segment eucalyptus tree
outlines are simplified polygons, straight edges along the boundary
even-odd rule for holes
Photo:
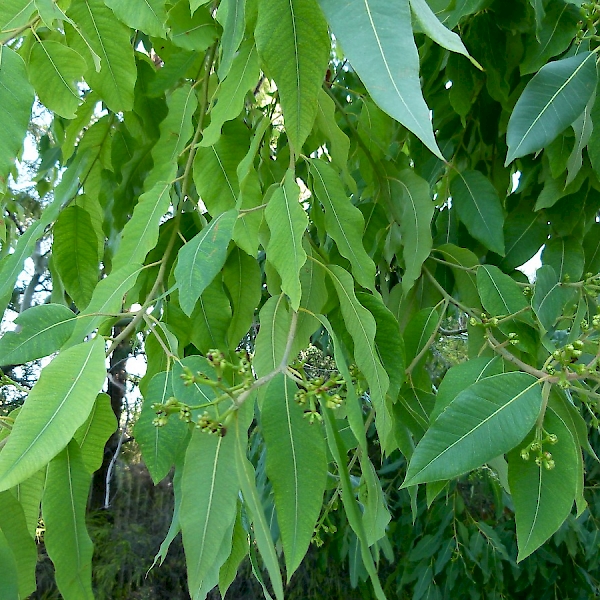
[[[161,563],[174,536],[182,532],[191,597],[203,598],[217,585],[224,594],[247,553],[266,594],[280,598],[337,497],[342,501],[348,538],[377,598],[385,598],[377,567],[386,553],[390,514],[378,470],[381,462],[400,455],[409,464],[402,485],[415,498],[422,487],[432,500],[450,480],[487,464],[513,499],[520,561],[548,541],[572,511],[585,512],[583,451],[594,456],[587,429],[598,425],[600,245],[600,132],[596,96],[599,5],[559,0],[147,0],[4,0],[0,8],[0,196],[3,207],[0,294],[2,309],[10,305],[25,262],[42,242],[47,245],[51,299],[22,312],[0,342],[1,363],[15,365],[51,356],[21,408],[0,418],[0,587],[2,598],[25,597],[35,589],[35,532],[41,514],[59,589],[66,600],[91,598],[92,545],[84,523],[91,476],[102,464],[104,443],[118,426],[105,387],[107,358],[129,341],[143,346],[148,368],[138,387],[145,401],[133,432],[153,480],[158,483],[174,468],[175,509],[171,528],[156,558]],[[53,121],[39,143],[38,210],[26,231],[16,230],[10,178],[15,179],[34,101],[48,109]],[[446,333],[448,320],[465,324],[469,359],[449,369],[436,387],[427,368],[431,347]],[[335,368],[317,374],[305,357],[311,342],[333,357]],[[517,269],[541,251],[541,264],[532,283]]]

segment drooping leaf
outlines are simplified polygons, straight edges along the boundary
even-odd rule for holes
[[[300,304],[301,290],[299,274],[301,268],[306,260],[306,253],[302,245],[302,239],[308,223],[308,219],[306,213],[300,204],[300,189],[294,179],[293,171],[287,170],[284,184],[276,189],[269,201],[265,210],[265,218],[271,233],[269,242],[266,250],[267,260],[275,267],[281,278],[281,289],[288,295],[292,309],[297,310]]]
[[[532,307],[544,330],[549,331],[552,329],[557,319],[562,313],[567,300],[570,294],[569,290],[562,287],[554,270],[550,265],[545,265],[537,270],[534,292],[532,299]]]
[[[390,184],[392,201],[397,207],[397,218],[402,236],[405,269],[402,279],[402,286],[404,295],[408,293],[420,275],[422,265],[429,255],[432,247],[431,222],[435,208],[430,196],[430,188],[426,181],[419,177],[411,170],[406,170],[401,172],[397,178],[391,179]]]
[[[144,401],[141,414],[134,427],[134,436],[141,450],[142,456],[155,485],[164,479],[175,462],[177,458],[183,451],[188,434],[188,426],[176,414],[170,417],[165,426],[156,427],[153,422],[157,415],[151,405],[156,404],[164,404],[173,396],[172,373],[163,371],[154,375],[144,394]]]
[[[257,82],[260,73],[256,48],[252,40],[246,40],[234,58],[228,76],[220,85],[213,99],[217,103],[210,111],[211,120],[209,126],[204,130],[201,142],[201,146],[211,146],[219,139],[222,127],[224,123],[237,117],[244,106],[244,99],[249,90],[253,89]],[[235,0],[236,4],[239,0]]]
[[[129,40],[130,32],[129,28],[116,19],[113,12],[100,0],[75,0],[71,4],[67,14],[74,21],[84,34],[93,51],[100,57],[100,70],[97,72],[95,65],[89,65],[84,78],[112,111],[128,111],[133,107],[134,86],[137,72],[132,48]],[[68,38],[70,46],[85,58],[90,55],[87,45],[78,33],[72,33]]]
[[[270,382],[261,407],[261,426],[267,450],[266,464],[267,474],[273,486],[276,512],[286,561],[286,570],[288,580],[299,566],[309,547],[316,521],[320,513],[327,477],[327,463],[323,431],[319,426],[310,424],[304,416],[304,411],[295,401],[294,394],[298,388],[289,378],[281,374]]]
[[[0,454],[0,491],[10,488],[31,476],[45,465],[66,446],[77,430],[87,419],[97,394],[105,378],[104,338],[97,338],[93,341],[78,345],[63,351],[43,370],[38,381],[31,391],[17,418],[6,445]]]
[[[188,0],[179,0],[172,9],[168,12],[168,25],[170,29],[170,39],[178,46],[186,50],[197,51],[201,52],[207,49],[213,42],[217,36],[217,29],[215,26],[215,22],[207,8],[195,10],[190,19],[190,8]]]
[[[4,534],[0,531],[0,565],[2,569],[3,576],[0,580],[0,592],[6,600],[19,600],[19,578],[15,558],[13,553]]]
[[[32,307],[18,316],[14,323],[19,326],[17,330],[4,333],[0,339],[0,355],[4,364],[22,364],[51,354],[59,349],[70,336],[75,326],[75,314],[65,306],[54,304],[46,304]]]
[[[471,235],[486,247],[499,255],[504,256],[505,252],[503,230],[504,218],[502,206],[496,190],[487,178],[480,171],[467,171],[458,174],[452,181],[450,185],[450,191],[453,203],[457,209],[461,220],[465,225]]]
[[[456,477],[480,466],[486,462],[514,448],[525,436],[535,423],[542,405],[541,391],[537,378],[522,372],[496,374],[472,385],[459,394],[429,428],[419,443],[411,459],[403,487]]]
[[[388,526],[391,520],[391,516],[388,509],[381,482],[375,469],[370,459],[366,455],[361,455],[362,484],[359,494],[359,499],[364,508],[363,519],[368,545],[371,546],[384,537]]]
[[[99,261],[97,233],[93,226],[89,212],[75,204],[62,211],[53,228],[54,239],[53,250],[54,265],[58,272],[66,290],[80,310],[86,308],[90,301],[98,281],[98,267]]]
[[[170,192],[171,184],[161,181],[144,194],[140,196],[132,215],[125,225],[120,243],[113,259],[113,269],[118,270],[132,263],[143,263],[149,251],[155,247],[158,241],[160,221],[170,206]]]
[[[557,436],[558,440],[555,445],[544,447],[544,451],[550,451],[555,468],[548,469],[542,465],[538,466],[535,461],[537,454],[531,451],[529,460],[522,459],[519,448],[508,454],[509,470],[509,483],[514,504],[518,546],[519,550],[517,560],[521,561],[543,544],[561,525],[571,511],[575,498],[578,474],[577,463],[577,448],[572,435],[563,419],[549,406],[544,419],[544,428]],[[528,442],[533,441],[533,435],[527,438],[521,446],[526,447]]]
[[[239,566],[244,558],[248,555],[249,547],[249,539],[241,518],[241,511],[238,509],[233,532],[231,548],[231,553],[219,571],[219,590],[222,597],[225,597],[227,591],[237,576]]]
[[[182,499],[179,516],[186,556],[190,594],[195,599],[201,599],[205,597],[200,591],[210,570],[214,568],[219,569],[226,558],[227,554],[218,561],[220,547],[230,532],[236,517],[239,487],[235,464],[235,435],[210,435],[195,428],[187,449],[182,479]]]
[[[42,510],[45,526],[44,540],[46,549],[54,565],[57,586],[65,600],[93,600],[94,596],[92,589],[92,563],[93,545],[86,528],[85,518],[87,501],[91,482],[91,475],[85,467],[77,442],[73,441],[50,461],[42,505]]]
[[[24,513],[28,530],[30,535],[34,540],[39,523],[41,503],[46,474],[46,469],[44,468],[10,490],[19,503]]]
[[[121,2],[118,0],[106,0],[106,4],[122,22],[134,29],[138,29],[151,36],[164,38],[166,30],[165,25],[167,17],[164,0],[136,0],[125,2]]]
[[[558,279],[562,282],[569,279],[572,281],[576,281],[582,277],[584,265],[584,255],[580,239],[575,235],[565,237],[553,237],[548,240],[542,253],[542,263],[553,267]]]
[[[257,261],[236,247],[228,258],[223,271],[223,280],[232,300],[233,308],[233,315],[227,331],[228,346],[235,349],[243,337],[248,331],[253,323],[254,313],[260,302],[262,290],[261,285],[262,276]]]
[[[312,160],[310,164],[310,172],[313,178],[315,192],[319,200],[325,209],[325,225],[328,234],[334,239],[340,253],[351,262],[354,277],[359,284],[368,289],[373,289],[375,276],[375,264],[364,249],[362,238],[364,230],[364,218],[359,209],[355,207],[347,196],[338,174],[325,162],[321,160]]]
[[[14,51],[5,45],[0,45],[0,129],[3,133],[3,141],[0,147],[0,195],[6,191],[7,180],[9,171],[14,167],[16,157],[22,147],[28,124],[34,97],[34,91],[27,78],[27,73],[23,59]],[[5,295],[0,294],[0,298]]]
[[[255,33],[255,38],[260,59],[266,74],[274,80],[278,88],[285,124],[286,132],[294,153],[299,154],[306,139],[312,128],[318,110],[314,100],[323,81],[327,67],[330,50],[330,40],[326,22],[316,0],[258,0],[258,18]]]
[[[390,2],[383,0],[355,0],[342,4],[335,0],[318,0],[336,37],[340,42],[346,55],[375,102],[387,113],[411,131],[439,158],[443,158],[435,139],[429,115],[429,110],[423,98],[419,78],[419,59],[416,46],[413,38],[409,0]]]
[[[79,446],[82,460],[89,473],[93,473],[99,469],[103,463],[105,446],[109,438],[116,430],[118,425],[117,420],[111,405],[110,395],[101,392],[97,397],[91,412],[86,421],[75,433],[74,439]]]
[[[81,101],[80,94],[77,88],[77,83],[80,82],[86,69],[86,63],[84,59],[79,53],[65,45],[53,40],[39,42],[33,45],[29,58],[28,67],[29,77],[42,103],[50,110],[67,119],[72,119],[76,116],[75,112]]]
[[[245,24],[245,10],[246,0],[227,0],[220,4],[216,17],[223,25],[223,34],[221,40],[221,55],[218,70],[218,76],[221,81],[229,75],[235,55],[243,39]],[[226,12],[224,20],[222,18],[222,12]]]
[[[574,56],[548,63],[531,79],[517,102],[509,121],[507,131],[507,144],[509,148],[505,165],[509,164],[515,159],[540,150],[548,144],[583,112],[596,86],[597,76],[594,53],[583,52]]]
[[[236,210],[229,210],[215,218],[199,233],[180,249],[177,264],[174,271],[179,291],[179,300],[182,310],[190,316],[199,297],[222,267],[225,261],[228,246],[238,214]]]
[[[30,535],[25,515],[23,509],[16,498],[8,491],[0,492],[0,531],[4,536],[13,554],[18,575],[19,598],[26,598],[36,590],[36,581],[35,572],[37,560],[37,550],[34,538]]]

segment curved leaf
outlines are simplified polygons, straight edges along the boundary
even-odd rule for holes
[[[226,260],[227,250],[238,214],[236,210],[229,210],[215,218],[199,233],[181,248],[178,254],[178,261],[174,271],[175,278],[179,289],[179,302],[183,311],[190,316],[199,297],[223,266]]]
[[[12,30],[21,27],[27,23],[35,10],[34,0],[4,0],[0,6],[0,31]]]
[[[16,420],[8,441],[0,454],[0,491],[10,488],[31,476],[45,465],[66,446],[77,430],[86,420],[106,376],[104,349],[104,340],[100,337],[91,342],[80,344],[62,352],[43,370],[38,381],[31,391]]]
[[[168,12],[168,23],[170,30],[170,37],[174,44],[186,50],[195,51],[204,51],[212,44],[217,35],[217,30],[215,26],[215,22],[207,8],[194,11],[190,19],[190,8],[188,0],[181,0]]]
[[[279,297],[270,297],[260,310],[259,318],[260,326],[255,344],[255,351],[253,359],[253,367],[258,377],[264,376],[279,366],[283,358],[287,342],[288,334],[290,330],[291,318],[289,307],[284,295],[280,293]]]
[[[552,141],[582,113],[588,103],[597,83],[596,54],[589,52],[583,52],[574,56],[546,64],[530,81],[517,102],[509,121],[507,131],[508,152],[505,164],[509,164],[515,159],[540,150]]]
[[[307,552],[321,508],[327,479],[327,461],[322,428],[310,424],[304,416],[303,410],[295,401],[294,396],[297,386],[282,373],[269,383],[261,408],[261,424],[266,446],[266,466],[267,474],[273,486],[276,512],[286,561],[286,570],[288,580],[298,567]]]
[[[337,0],[318,0],[335,35],[340,42],[350,62],[378,106],[416,135],[438,158],[443,159],[434,136],[428,108],[423,98],[419,78],[419,59],[417,49],[413,38],[409,0],[399,0],[392,2],[385,0],[352,0],[342,3]]]
[[[201,295],[190,318],[191,326],[189,330],[190,340],[203,354],[215,348],[225,351],[229,349],[235,349],[239,340],[230,345],[228,341],[228,329],[232,322],[232,308],[220,277],[215,277]]]
[[[411,459],[403,487],[456,477],[480,466],[486,462],[514,448],[532,428],[540,412],[542,400],[538,379],[525,373],[513,372],[495,375],[472,385],[459,394],[429,428],[419,443]]]
[[[255,38],[260,59],[268,76],[273,78],[278,88],[285,124],[286,132],[294,153],[299,154],[305,141],[313,126],[317,110],[315,99],[324,79],[330,52],[330,40],[326,22],[316,0],[258,0],[258,18],[255,33]]]
[[[140,30],[149,35],[164,39],[166,31],[165,24],[167,17],[164,0],[128,0],[126,3],[119,0],[105,0],[106,5],[111,9],[120,20],[131,28]]]
[[[519,286],[512,278],[504,273],[497,267],[490,265],[484,265],[477,269],[477,284],[483,306],[492,316],[508,315],[520,311],[528,307],[528,303]],[[529,314],[525,313],[528,316],[520,316],[529,322],[531,318]]]

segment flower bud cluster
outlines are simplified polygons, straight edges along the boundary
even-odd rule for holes
[[[543,449],[544,444],[554,445],[558,442],[558,438],[555,434],[544,432],[544,436],[543,438],[536,436],[536,439],[527,446],[523,447],[520,452],[521,458],[526,461],[530,459],[532,452],[535,456],[534,461],[538,467],[543,468],[547,470],[551,470],[555,468],[555,462],[550,452]]]

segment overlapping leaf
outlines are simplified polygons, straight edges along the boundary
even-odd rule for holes
[[[106,4],[115,14],[119,19],[131,28],[140,30],[149,35],[164,38],[166,30],[165,25],[167,15],[165,9],[165,4],[164,0],[131,0],[127,2],[121,2],[118,0],[106,0]]]

